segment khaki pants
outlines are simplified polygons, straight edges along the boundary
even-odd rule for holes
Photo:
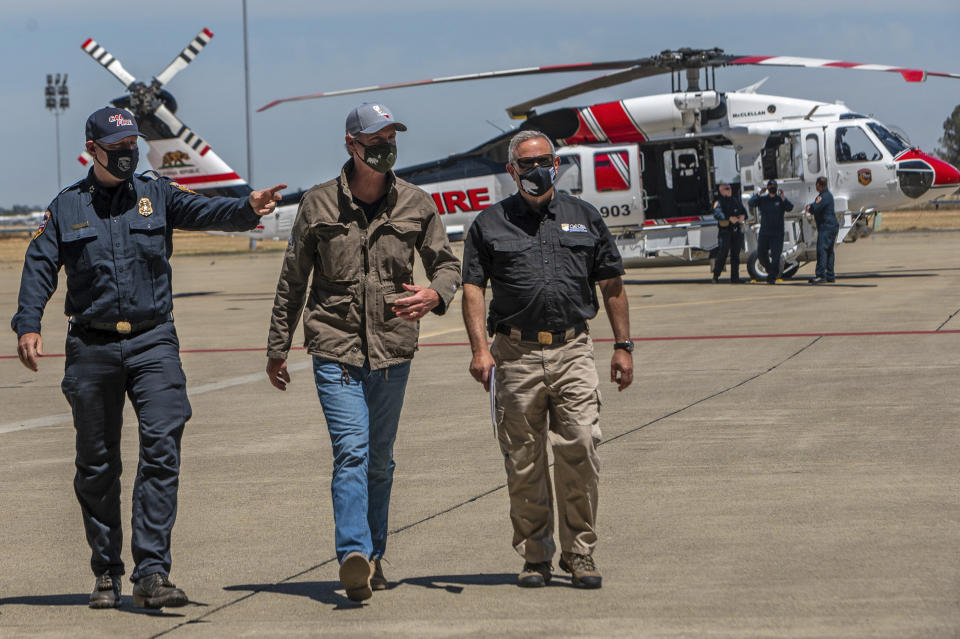
[[[591,555],[597,540],[595,525],[597,511],[599,463],[596,447],[600,440],[598,379],[591,340],[586,332],[567,343],[549,346],[518,342],[502,334],[495,335],[491,351],[496,363],[496,416],[498,440],[504,456],[510,502],[510,515],[514,530],[513,546],[527,562],[550,562],[557,549],[553,538],[553,493],[548,470],[547,441],[552,444],[555,462],[554,475],[561,547],[563,551]]]

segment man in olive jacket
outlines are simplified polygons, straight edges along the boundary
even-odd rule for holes
[[[286,359],[300,312],[303,308],[305,346],[313,358],[315,381],[333,447],[334,465],[331,487],[340,578],[349,598],[358,602],[387,587],[380,563],[385,550],[389,502],[394,467],[393,448],[411,360],[418,345],[419,320],[430,311],[443,315],[461,282],[460,264],[451,249],[431,195],[396,177],[391,168],[396,158],[396,132],[407,130],[382,104],[362,103],[346,117],[346,147],[351,156],[337,178],[311,188],[302,199],[280,276],[269,330],[267,376],[273,385],[283,391],[290,380]],[[431,282],[429,287],[413,285],[414,249],[419,253]]]

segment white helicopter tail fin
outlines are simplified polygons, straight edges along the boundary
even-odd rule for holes
[[[147,159],[160,175],[171,178],[187,188],[210,195],[242,196],[250,193],[251,187],[239,175],[204,142],[190,131],[184,136],[165,138],[147,138],[149,149]],[[190,136],[202,143],[196,146],[191,144]]]

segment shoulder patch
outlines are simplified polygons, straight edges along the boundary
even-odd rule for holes
[[[184,186],[179,183],[175,181],[171,181],[170,184],[173,187],[185,192],[193,194],[197,194],[197,192]]]
[[[44,216],[39,225],[37,230],[33,233],[32,240],[36,239],[41,235],[42,235],[49,220],[51,215],[50,209],[47,209],[44,214]]]
[[[822,196],[819,196],[819,194],[815,200],[815,203],[820,203],[822,199]]]

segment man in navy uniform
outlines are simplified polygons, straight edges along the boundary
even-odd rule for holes
[[[131,112],[108,106],[93,113],[86,122],[86,150],[95,158],[87,177],[64,189],[51,203],[26,252],[16,313],[11,324],[18,337],[18,355],[23,365],[36,372],[42,352],[41,319],[45,307],[56,287],[61,266],[67,271],[66,315],[70,316],[62,390],[72,408],[76,437],[76,471],[74,486],[81,508],[96,583],[88,604],[94,609],[120,606],[120,576],[124,574],[120,512],[120,442],[124,393],[130,397],[139,421],[140,461],[133,492],[132,552],[136,565],[131,577],[135,607],[185,606],[188,596],[168,580],[171,565],[170,538],[176,514],[181,435],[191,414],[172,316],[171,275],[172,232],[173,228],[239,231],[254,228],[260,217],[273,211],[285,185],[251,193],[248,198],[206,198],[156,174],[134,174],[138,161],[138,126]]]
[[[806,211],[814,215],[818,232],[817,247],[817,260],[815,276],[808,281],[812,284],[831,283],[835,281],[834,264],[834,250],[836,239],[839,229],[839,224],[835,212],[833,196],[827,188],[827,177],[819,177],[814,184],[818,194],[813,203],[806,206]]]
[[[772,179],[768,181],[766,191],[753,194],[747,203],[752,207],[756,207],[759,211],[761,222],[758,238],[758,261],[760,265],[767,274],[767,284],[775,284],[780,272],[781,260],[784,238],[784,213],[792,211],[793,205],[778,188],[777,181]]]
[[[717,283],[725,265],[728,252],[730,256],[731,283],[740,283],[739,271],[740,255],[744,245],[744,240],[742,224],[746,218],[746,212],[739,197],[733,198],[730,183],[720,183],[718,187],[719,196],[713,207],[713,216],[718,220],[718,247],[714,265],[713,282]]]

